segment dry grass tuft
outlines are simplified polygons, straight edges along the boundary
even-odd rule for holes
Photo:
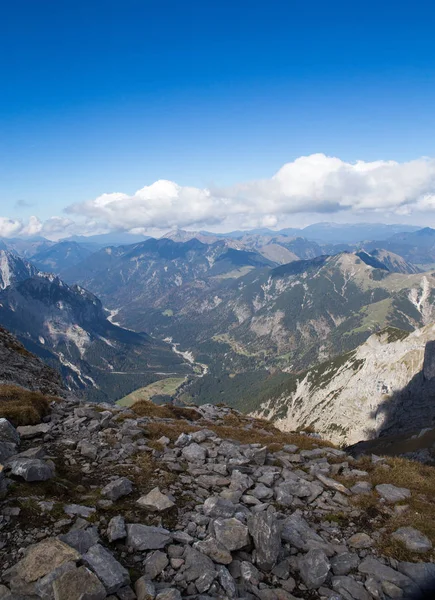
[[[417,462],[402,458],[387,458],[386,463],[389,468],[381,465],[373,465],[369,457],[363,457],[354,463],[355,467],[365,470],[369,473],[368,479],[374,486],[384,483],[407,488],[411,491],[411,497],[400,504],[408,507],[403,513],[394,513],[394,507],[380,502],[380,498],[375,490],[370,494],[355,498],[354,503],[367,515],[373,516],[377,514],[382,521],[382,526],[385,531],[378,545],[379,550],[384,554],[396,559],[414,562],[431,560],[435,560],[435,550],[424,554],[417,554],[408,550],[400,543],[391,538],[391,534],[400,527],[408,526],[416,528],[429,538],[435,546],[435,468]],[[379,522],[374,528],[379,527]]]
[[[155,418],[182,419],[190,421],[198,421],[203,417],[195,409],[176,406],[168,404],[163,405],[159,405],[147,400],[141,400],[132,405],[131,409],[136,416]]]
[[[14,426],[29,425],[33,425],[39,423],[43,417],[49,414],[50,410],[50,403],[54,401],[59,401],[57,397],[46,396],[39,392],[26,390],[26,389],[11,385],[2,385],[0,388],[0,416],[9,420]]]

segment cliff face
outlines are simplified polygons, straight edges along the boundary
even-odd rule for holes
[[[428,325],[410,334],[391,328],[373,335],[354,351],[307,371],[298,379],[293,388],[279,397],[264,402],[257,414],[272,420],[281,430],[290,431],[302,427],[312,427],[324,437],[338,443],[352,444],[362,440],[372,439],[381,435],[431,426],[435,419],[435,325]]]
[[[38,357],[27,351],[24,347],[14,336],[4,329],[0,327],[0,384],[12,384],[53,396],[61,396],[65,394],[62,382],[59,373],[43,363]]]

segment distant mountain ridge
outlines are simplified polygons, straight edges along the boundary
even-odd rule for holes
[[[28,263],[8,253],[3,253],[3,261],[7,261],[9,280],[0,292],[0,323],[16,335],[27,348],[41,357],[50,365],[58,369],[70,389],[86,390],[88,397],[99,400],[116,399],[137,388],[148,384],[167,373],[186,374],[191,372],[190,366],[165,343],[154,340],[147,335],[126,330],[111,323],[100,300],[94,295],[77,285],[69,286],[54,275],[40,272]]]

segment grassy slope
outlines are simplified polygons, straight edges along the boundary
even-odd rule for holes
[[[149,400],[155,396],[160,395],[173,395],[176,391],[185,380],[184,378],[165,378],[150,384],[150,385],[140,388],[129,394],[116,402],[117,405],[127,407],[131,406],[133,404],[142,400]]]

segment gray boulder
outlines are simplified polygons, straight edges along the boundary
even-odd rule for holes
[[[162,527],[150,526],[139,524],[129,524],[126,526],[127,532],[127,538],[126,545],[138,551],[161,549],[163,548],[172,541],[172,536],[170,532]]]
[[[218,518],[213,523],[215,535],[218,542],[221,544],[231,552],[242,548],[249,544],[249,536],[248,527],[235,518],[227,518],[229,519]]]
[[[345,598],[349,596],[355,600],[372,600],[371,596],[361,583],[357,582],[353,577],[345,576],[341,576],[337,577],[332,577],[332,586],[334,590],[340,594]]]
[[[143,508],[153,511],[156,511],[160,512],[172,508],[175,504],[168,496],[162,493],[158,487],[156,487],[147,494],[141,497],[137,500],[137,504]]]
[[[114,593],[124,586],[130,584],[130,579],[128,571],[117,561],[109,551],[99,544],[96,544],[89,549],[87,553],[83,555],[83,560],[88,567],[93,571],[104,585],[108,594]]]
[[[113,542],[118,540],[123,539],[127,536],[127,533],[124,518],[120,515],[112,518],[109,522],[107,532],[107,536],[110,542]]]
[[[19,446],[20,438],[19,434],[15,428],[7,419],[2,417],[0,420],[0,442],[9,442]]]
[[[133,485],[131,481],[124,477],[115,480],[106,485],[101,491],[101,495],[113,501],[117,500],[121,497],[128,495],[133,492]]]
[[[275,514],[270,512],[263,512],[254,515],[248,518],[248,528],[254,542],[256,553],[256,562],[261,570],[269,571],[273,568],[277,560],[281,547],[281,527]]]
[[[304,582],[308,589],[317,589],[324,583],[328,576],[331,565],[325,553],[319,549],[314,549],[309,551],[306,555],[300,557],[298,563],[300,574]]]
[[[54,470],[52,466],[39,459],[16,458],[18,459],[11,459],[8,463],[12,474],[16,476],[21,477],[27,482],[42,481],[48,480],[54,477]]]
[[[22,439],[30,439],[47,434],[51,428],[51,423],[41,423],[36,425],[18,426],[17,431]]]
[[[82,529],[74,529],[70,531],[66,534],[59,536],[59,539],[70,546],[76,550],[81,554],[86,553],[89,549],[100,541],[99,538],[98,531],[96,527],[90,527],[84,530]]]
[[[206,449],[196,443],[192,443],[182,449],[182,455],[187,461],[192,462],[204,462],[206,458]]]
[[[424,553],[430,551],[433,546],[432,542],[428,538],[415,528],[409,527],[401,527],[394,532],[391,536],[394,539],[400,542],[409,550],[418,553]]]
[[[148,579],[153,580],[168,566],[169,562],[167,555],[163,552],[158,550],[149,554],[146,559],[144,565],[145,571],[145,575]]]
[[[381,484],[377,485],[375,489],[384,500],[389,503],[396,503],[406,499],[410,497],[411,493],[409,489],[405,488],[398,487],[391,484]]]

